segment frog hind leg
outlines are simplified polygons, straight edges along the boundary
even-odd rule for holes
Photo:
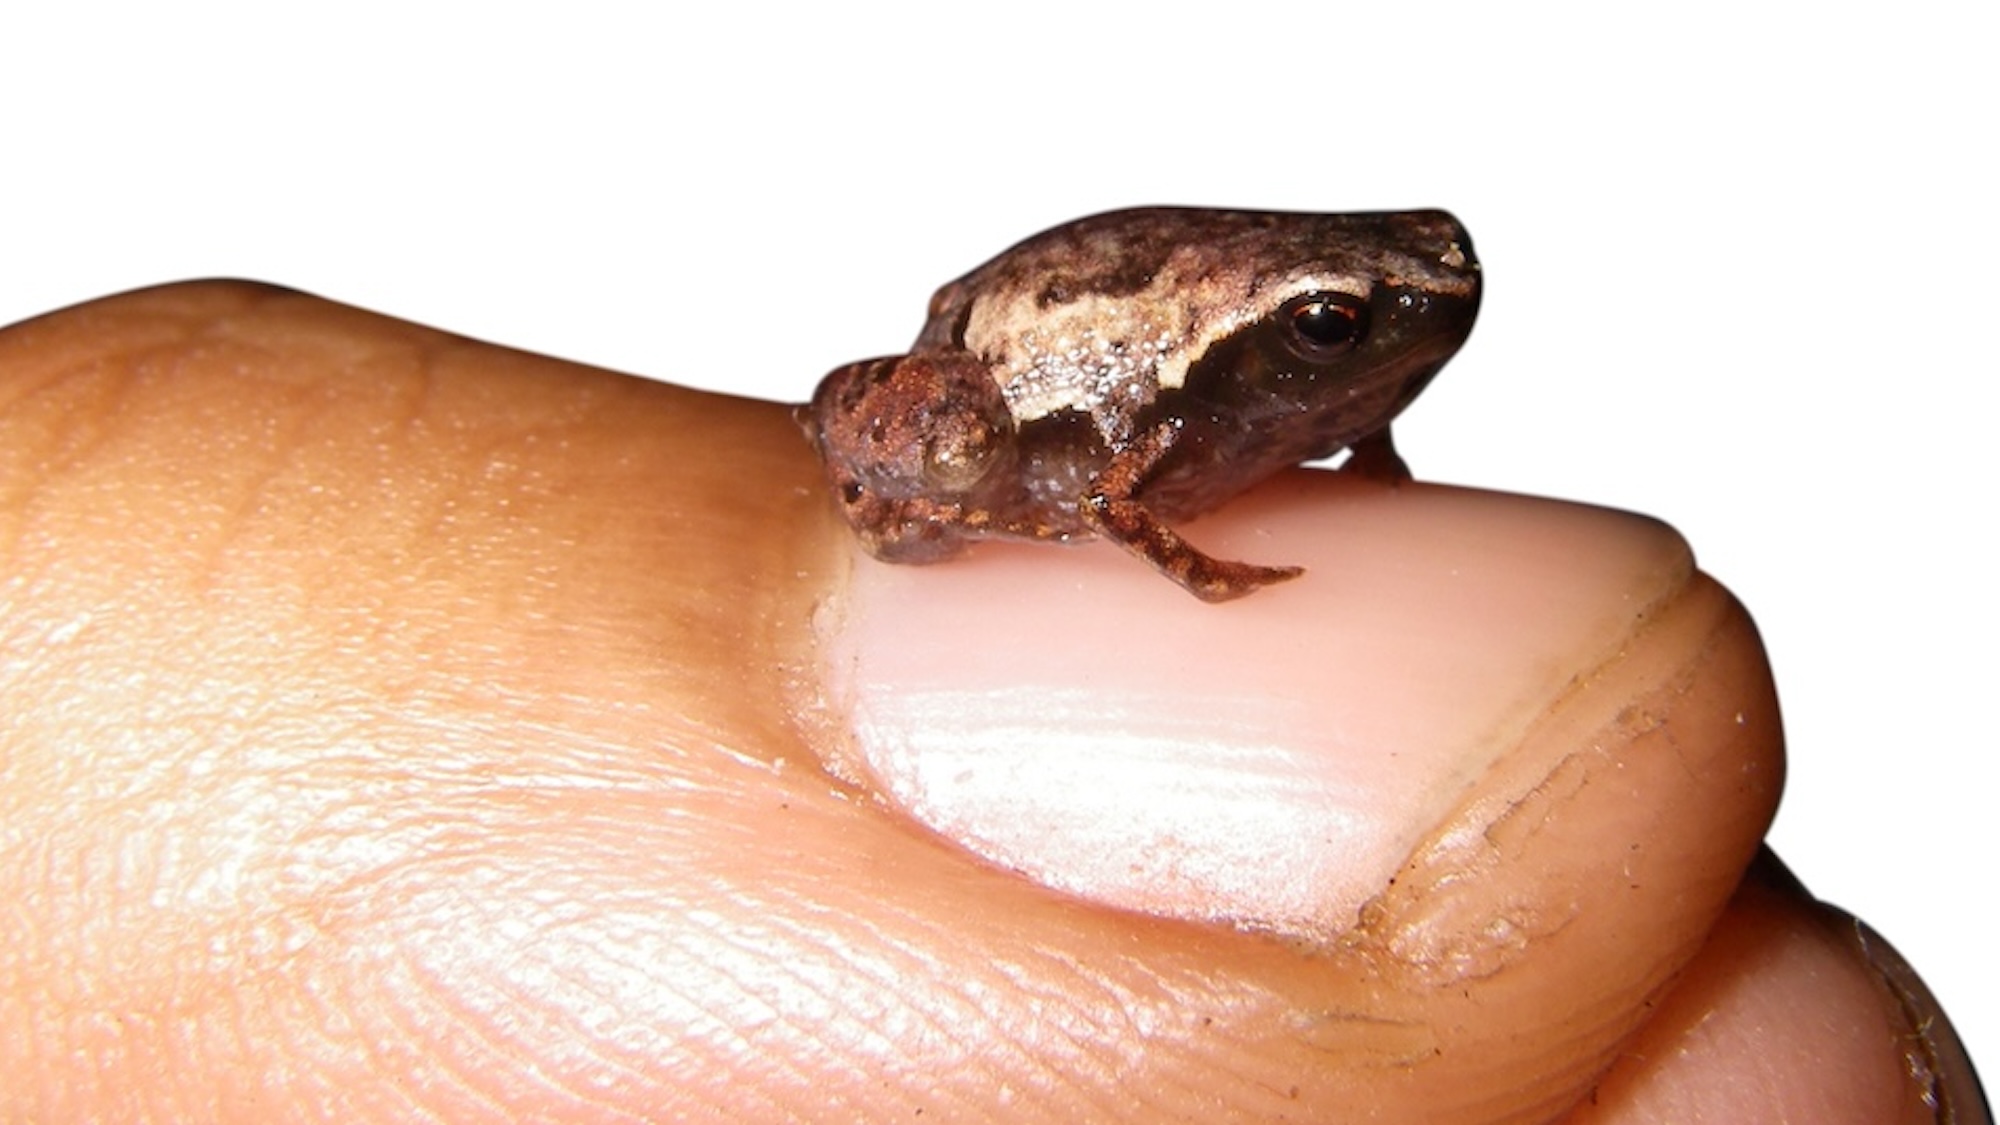
[[[1203,601],[1220,602],[1242,597],[1270,584],[1293,578],[1304,572],[1299,566],[1267,566],[1217,559],[1195,548],[1135,496],[1180,433],[1175,422],[1160,422],[1121,450],[1094,479],[1081,507],[1085,518],[1097,532],[1141,559]]]
[[[984,364],[966,352],[948,351],[865,360],[836,369],[822,381],[804,417],[843,514],[870,555],[893,563],[928,563],[952,557],[964,549],[968,531],[976,531],[977,515],[967,510],[964,494],[989,471],[1007,444],[1012,425],[1004,403]]]

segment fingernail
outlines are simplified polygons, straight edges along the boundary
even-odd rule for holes
[[[1953,1125],[1986,1125],[1992,1121],[1991,1110],[1974,1067],[1952,1023],[1933,994],[1901,954],[1876,931],[1858,919],[1853,922],[1855,941],[1867,963],[1877,972],[1901,1006],[1909,1031],[1903,1042],[1905,1065],[1911,1080],[1926,1092],[1923,1096],[1938,1122]]]
[[[1062,890],[1122,908],[1319,935],[1342,931],[1499,755],[1690,580],[1689,550],[1671,530],[1641,517],[1562,503],[1428,486],[1389,488],[1325,472],[1293,473],[1186,529],[1196,543],[1217,557],[1307,567],[1303,577],[1221,606],[1201,603],[1112,547],[983,544],[957,560],[916,568],[857,558],[844,611],[823,640],[828,703],[852,731],[849,766],[913,819],[986,859]]]

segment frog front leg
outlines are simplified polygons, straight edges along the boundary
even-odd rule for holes
[[[1304,570],[1294,566],[1275,567],[1216,559],[1190,544],[1136,497],[1179,436],[1180,422],[1168,420],[1159,422],[1119,450],[1093,480],[1081,506],[1085,520],[1102,535],[1143,560],[1205,602],[1220,602],[1242,597],[1266,585],[1299,576]]]
[[[1377,481],[1394,486],[1412,479],[1409,468],[1394,446],[1389,427],[1385,427],[1352,443],[1350,456],[1340,467],[1340,472],[1353,473],[1365,479]]]
[[[838,368],[822,381],[804,417],[845,516],[866,549],[877,558],[898,563],[926,563],[948,558],[963,550],[967,538],[983,534],[989,517],[966,498],[1009,449],[1014,425],[984,363],[967,353],[953,350],[864,360]]]

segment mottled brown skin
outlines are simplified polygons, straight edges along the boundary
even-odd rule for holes
[[[1350,469],[1393,480],[1407,476],[1387,427],[1462,344],[1476,316],[1481,280],[1465,230],[1442,211],[1326,215],[1147,208],[1089,217],[1032,237],[939,291],[910,354],[848,364],[825,377],[806,418],[845,516],[870,554],[891,562],[929,563],[954,556],[970,541],[987,537],[1065,541],[1103,534],[1204,600],[1223,601],[1297,575],[1301,569],[1218,560],[1196,549],[1168,525],[1212,509],[1284,467],[1353,449]]]

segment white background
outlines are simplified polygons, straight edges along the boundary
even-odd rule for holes
[[[933,287],[1029,232],[1095,210],[1150,201],[1327,210],[1442,205],[1468,223],[1488,272],[1489,292],[1474,340],[1398,427],[1419,477],[1581,499],[1672,521],[1760,620],[1778,673],[1791,741],[1792,780],[1773,840],[1810,887],[1877,924],[1934,983],[1978,1059],[2000,1045],[2000,994],[1990,970],[1995,732],[1994,387],[1994,34],[1970,5],[1455,5],[992,5],[985,10],[746,6],[679,17],[605,5],[344,5],[340,9],[241,4],[20,6],[0,27],[0,323],[130,287],[212,274],[256,277],[522,348],[740,393],[797,400],[834,363],[904,347]]]

